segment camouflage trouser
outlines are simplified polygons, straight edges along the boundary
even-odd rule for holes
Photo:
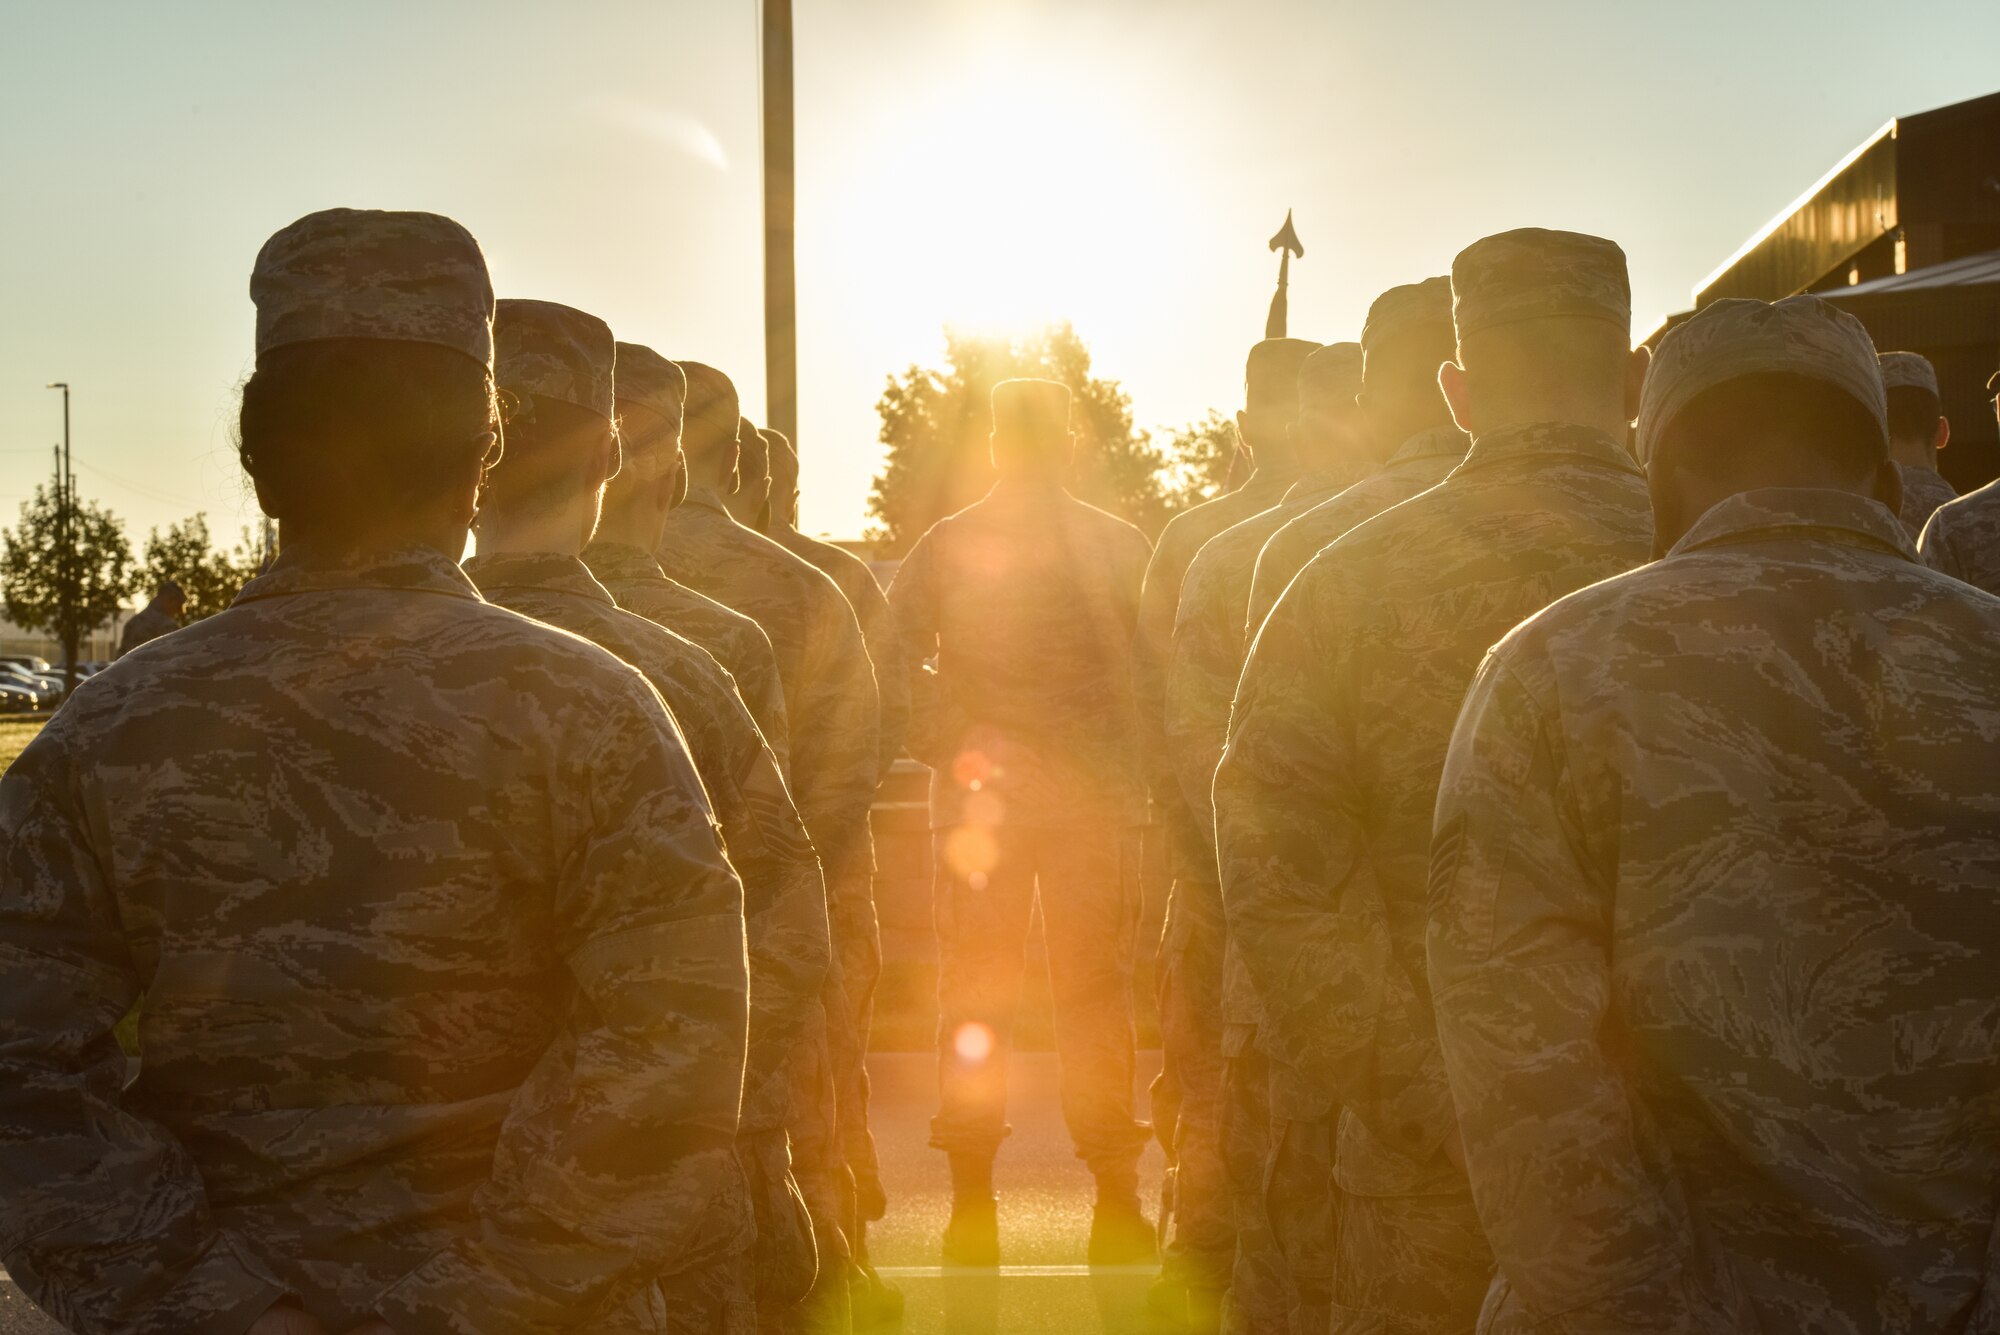
[[[1234,1254],[1233,1208],[1224,1169],[1221,1130],[1222,1062],[1222,939],[1220,927],[1202,907],[1220,895],[1216,888],[1177,880],[1170,903],[1160,952],[1157,993],[1163,1060],[1152,1111],[1155,1130],[1167,1155],[1167,1210],[1163,1211],[1163,1271],[1190,1287],[1218,1292],[1228,1287]]]
[[[1370,1196],[1337,1189],[1335,1209],[1336,1234],[1330,1335],[1464,1335],[1473,1331],[1494,1270],[1494,1262],[1468,1191],[1434,1195]]]
[[[1265,1186],[1265,1212],[1285,1268],[1292,1299],[1292,1335],[1328,1335],[1335,1235],[1333,1167],[1337,1113],[1324,1107],[1291,1068],[1274,1060],[1271,1064],[1272,1145]]]
[[[878,1159],[868,1120],[869,1082],[865,1063],[872,1023],[873,1000],[881,973],[881,945],[874,899],[874,857],[872,841],[864,840],[842,856],[846,869],[830,872],[833,909],[831,920],[833,943],[838,955],[844,1021],[832,1028],[832,1061],[839,1113],[838,1134],[841,1153],[854,1175],[861,1219],[880,1219],[884,1209]]]
[[[1133,1117],[1134,1041],[1131,987],[1140,903],[1138,833],[1130,828],[1067,827],[1027,828],[1003,826],[989,828],[994,855],[990,871],[966,874],[954,869],[948,851],[953,831],[935,831],[934,915],[939,949],[939,1031],[940,1111],[931,1123],[931,1146],[949,1153],[994,1154],[1005,1137],[1006,1070],[1025,965],[1024,953],[1034,906],[1040,904],[1052,990],[1065,1120],[1078,1153],[1098,1175],[1132,1173],[1149,1131]]]
[[[842,1226],[842,1181],[847,1171],[840,1152],[834,1082],[824,1022],[801,1049],[796,1070],[790,1131],[792,1170],[809,1218],[817,1262],[816,1274],[805,1299],[788,1302],[773,1294],[758,1303],[758,1328],[767,1335],[827,1335],[846,1329],[849,1248]]]
[[[757,1328],[757,1309],[747,1292],[749,1285],[745,1272],[750,1264],[747,1256],[741,1254],[675,1276],[657,1286],[655,1311],[648,1314],[650,1324],[639,1325],[636,1329],[668,1335],[753,1335]]]
[[[1225,1169],[1234,1210],[1235,1247],[1232,1277],[1223,1310],[1224,1335],[1287,1335],[1293,1303],[1284,1260],[1265,1205],[1265,1181],[1272,1148],[1269,1063],[1254,1043],[1254,1028],[1231,1024],[1225,1032],[1222,1131]]]

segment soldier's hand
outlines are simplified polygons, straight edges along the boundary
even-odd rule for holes
[[[290,1302],[281,1302],[266,1310],[248,1329],[245,1335],[329,1335],[317,1319]]]

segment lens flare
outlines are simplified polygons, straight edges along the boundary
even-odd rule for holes
[[[953,1047],[959,1061],[972,1066],[985,1062],[993,1053],[995,1042],[993,1031],[987,1026],[976,1022],[967,1022],[959,1026],[953,1035]]]
[[[952,872],[960,878],[983,877],[992,871],[997,862],[998,848],[992,829],[983,826],[966,825],[954,828],[946,840],[944,854],[947,864]]]

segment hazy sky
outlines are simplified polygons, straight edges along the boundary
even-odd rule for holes
[[[1640,335],[1752,232],[1886,119],[2000,89],[2000,4],[1753,0],[1437,2],[796,0],[804,526],[854,536],[880,450],[874,408],[886,375],[938,355],[944,323],[1000,327],[1069,318],[1131,396],[1141,425],[1170,426],[1237,402],[1244,350],[1260,332],[1275,265],[1263,244],[1292,207],[1308,254],[1293,270],[1292,332],[1325,340],[1353,337],[1375,292],[1445,270],[1454,252],[1481,234],[1523,224],[1576,228],[1617,238],[1630,255]],[[74,383],[74,444],[83,490],[124,516],[133,534],[201,509],[229,535],[255,514],[232,452],[234,390],[252,363],[247,271],[263,238],[298,215],[329,205],[431,209],[456,216],[482,241],[500,294],[560,300],[603,315],[620,336],[724,367],[762,418],[756,15],[753,0],[344,0],[340,3],[0,3],[0,524],[43,476],[62,425],[54,378]]]

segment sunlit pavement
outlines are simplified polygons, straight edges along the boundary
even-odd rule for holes
[[[890,1206],[887,1218],[870,1228],[870,1247],[877,1267],[907,1295],[906,1335],[1070,1335],[1074,1332],[1138,1335],[1151,1329],[1143,1318],[1143,1299],[1154,1270],[1091,1273],[1084,1265],[1092,1196],[1091,1176],[1073,1153],[1061,1117],[1056,1060],[1052,1053],[1016,1054],[1009,1093],[1009,1120],[1014,1129],[996,1164],[1003,1267],[997,1279],[991,1272],[940,1272],[938,1242],[949,1211],[950,1191],[944,1155],[926,1147],[936,1093],[934,1058],[926,1054],[875,1054],[869,1061],[873,1091],[871,1115]],[[1142,1164],[1142,1196],[1150,1217],[1157,1205],[1162,1161],[1156,1146],[1149,1146]],[[1139,1116],[1145,1117],[1145,1087],[1158,1069],[1158,1053],[1142,1053],[1135,1094]]]
[[[887,1218],[871,1227],[870,1246],[877,1265],[907,1296],[903,1332],[912,1335],[1138,1335],[1150,1329],[1143,1317],[1143,1299],[1153,1271],[1090,1273],[1084,1265],[1092,1193],[1090,1175],[1072,1153],[1060,1111],[1056,1058],[1051,1054],[1016,1054],[1009,1100],[1013,1133],[1001,1152],[996,1171],[1004,1267],[999,1273],[966,1271],[943,1275],[938,1264],[939,1237],[949,1212],[949,1183],[943,1154],[927,1148],[929,1118],[935,1107],[935,1064],[929,1054],[875,1054],[869,1063],[873,1087],[872,1116],[890,1208]],[[7,1284],[0,1287],[0,1335],[59,1335],[60,1330]],[[1156,1146],[1150,1146],[1142,1163],[1142,1195],[1150,1216],[1157,1203],[1162,1162]],[[1140,1116],[1145,1116],[1145,1087],[1158,1068],[1158,1053],[1142,1053],[1135,1095]]]

